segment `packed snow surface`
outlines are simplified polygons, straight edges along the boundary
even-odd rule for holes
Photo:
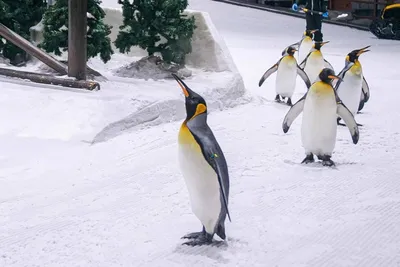
[[[300,164],[304,156],[300,135],[301,115],[292,125],[288,133],[283,135],[281,123],[289,107],[274,102],[274,74],[259,89],[258,81],[263,73],[279,59],[282,49],[300,38],[306,22],[301,19],[204,0],[191,0],[189,8],[208,12],[227,45],[250,93],[255,96],[252,102],[229,109],[210,112],[208,121],[227,158],[231,178],[230,211],[232,222],[226,221],[228,247],[181,247],[183,234],[201,230],[201,225],[190,209],[188,194],[177,161],[177,137],[180,121],[127,131],[103,142],[89,144],[101,128],[101,123],[90,119],[99,113],[111,120],[122,119],[129,114],[125,101],[138,108],[122,88],[107,88],[95,93],[20,82],[1,77],[0,118],[0,267],[45,266],[57,267],[170,266],[333,266],[374,266],[385,267],[400,266],[400,168],[398,164],[400,135],[398,100],[400,96],[398,61],[400,50],[398,41],[378,40],[371,33],[327,24],[323,25],[324,39],[332,41],[321,49],[338,74],[344,64],[345,55],[352,50],[371,45],[371,51],[359,57],[371,90],[371,98],[356,119],[361,124],[359,144],[353,146],[348,128],[339,127],[333,159],[337,168],[326,168],[317,163],[305,166]],[[138,88],[151,102],[152,84],[137,80]],[[299,77],[293,102],[304,94],[306,88]],[[115,0],[106,0],[103,6],[118,7]],[[190,85],[195,92],[203,85],[199,80]],[[218,82],[218,73],[211,73],[208,81]]]

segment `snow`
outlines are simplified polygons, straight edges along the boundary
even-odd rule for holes
[[[183,105],[183,97],[174,81],[155,82],[111,77],[108,71],[133,59],[117,53],[106,67],[91,59],[91,66],[105,74],[109,80],[98,93],[43,85],[1,77],[0,120],[0,266],[12,267],[31,266],[83,266],[87,267],[138,266],[350,266],[400,266],[400,170],[398,166],[400,135],[400,127],[397,122],[400,112],[397,107],[399,74],[397,65],[400,47],[396,41],[378,40],[371,33],[328,24],[323,25],[324,39],[332,41],[321,49],[338,74],[344,63],[345,55],[352,50],[371,45],[370,51],[359,58],[371,90],[371,98],[356,119],[365,126],[360,129],[360,142],[353,146],[348,129],[339,126],[336,147],[332,158],[337,164],[336,170],[318,165],[301,165],[304,154],[300,139],[301,115],[295,120],[287,134],[282,134],[281,123],[289,107],[274,102],[274,74],[259,88],[256,84],[265,70],[279,59],[282,49],[301,38],[305,20],[206,0],[191,0],[190,9],[208,12],[231,54],[252,101],[241,103],[223,88],[230,72],[204,72],[187,81],[188,85],[212,102],[215,95],[235,103],[231,108],[210,112],[208,121],[227,158],[231,178],[230,207],[232,222],[226,221],[228,247],[182,247],[180,237],[189,232],[201,230],[201,225],[190,209],[188,194],[177,161],[177,136],[181,120],[155,125],[151,123],[125,131],[131,121],[125,119],[148,104],[158,110],[160,116],[173,117],[177,112],[155,106],[154,100],[161,96],[176,102],[175,106]],[[91,140],[107,125],[120,120],[119,126],[98,139],[105,141],[90,145]],[[306,89],[299,77],[293,101],[300,98]],[[113,0],[105,0],[103,5],[115,8],[118,4]],[[221,88],[216,94],[211,94],[207,87]],[[37,64],[26,67],[36,69]]]
[[[347,14],[341,14],[337,16],[337,18],[341,18],[346,17],[349,15]]]
[[[95,19],[95,18],[91,13],[87,12],[87,18],[90,19]]]

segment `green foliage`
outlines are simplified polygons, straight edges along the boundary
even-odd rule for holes
[[[174,62],[180,64],[184,64],[186,55],[192,51],[191,40],[195,26],[195,22],[194,17],[188,18],[182,14],[188,4],[188,0],[118,0],[118,3],[122,5],[124,19],[118,35],[115,44],[121,53],[129,52],[132,46],[138,46],[143,49],[147,50],[149,55],[154,55],[154,53],[160,53],[164,61],[168,63]]]
[[[62,52],[68,50],[68,0],[57,0],[54,5],[47,10],[44,16],[44,41],[39,46],[48,52],[52,52],[59,56]],[[94,57],[100,54],[100,57],[104,63],[108,62],[111,58],[111,55],[114,53],[111,46],[111,40],[108,36],[111,32],[111,26],[104,24],[103,19],[105,17],[105,13],[100,6],[101,2],[100,0],[88,0],[88,12],[96,19],[88,18],[87,21],[88,30],[87,35],[87,57],[90,58]]]
[[[24,38],[30,41],[30,35],[29,28],[39,23],[46,8],[46,0],[0,0],[0,22]],[[18,53],[21,53],[24,57],[26,54],[23,50],[14,45],[10,42],[4,39],[0,38],[0,50],[5,58],[7,58],[13,61]]]

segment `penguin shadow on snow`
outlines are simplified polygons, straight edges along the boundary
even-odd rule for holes
[[[207,257],[220,263],[226,264],[231,261],[227,258],[226,258],[221,254],[236,247],[235,244],[247,245],[247,242],[244,242],[239,239],[230,237],[225,241],[220,241],[214,240],[213,243],[207,246],[188,246],[181,244],[177,245],[173,253],[178,253],[188,255],[199,255]]]
[[[324,170],[329,169],[336,170],[340,170],[340,166],[352,165],[356,165],[358,163],[354,162],[345,162],[335,161],[335,165],[331,166],[324,166],[322,165],[322,161],[317,161],[310,163],[305,164],[300,162],[296,162],[292,160],[284,160],[284,163],[294,166],[297,166],[302,168],[306,167],[307,168],[319,170]]]
[[[223,257],[222,253],[226,251],[228,248],[228,246],[226,242],[222,242],[220,243],[215,243],[205,246],[188,246],[181,244],[177,245],[174,251],[176,253],[178,253],[188,255],[199,255],[204,256],[224,264],[229,263],[229,259]]]

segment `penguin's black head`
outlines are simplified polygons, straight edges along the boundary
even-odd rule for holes
[[[322,46],[330,42],[328,41],[324,42],[315,42],[313,46],[316,50],[320,50]]]
[[[286,51],[288,55],[293,56],[295,52],[296,51],[297,51],[294,47],[290,46],[286,49],[288,50]]]
[[[207,106],[205,101],[203,97],[191,90],[177,75],[173,74],[172,75],[178,83],[180,86],[185,96],[185,103],[187,116],[186,121],[191,119],[199,115],[204,113],[207,114]]]
[[[329,68],[325,68],[320,72],[319,77],[319,78],[322,82],[330,84],[332,81],[332,80],[336,79],[341,80],[339,77],[335,75],[335,72],[331,69]]]
[[[359,56],[364,53],[369,51],[371,51],[367,49],[371,46],[366,46],[366,47],[359,49],[351,51],[346,57],[346,61],[348,61],[354,63],[358,60]]]
[[[317,29],[313,30],[306,30],[304,33],[305,36],[307,36],[311,38],[313,38],[313,34],[317,31],[319,30]]]

